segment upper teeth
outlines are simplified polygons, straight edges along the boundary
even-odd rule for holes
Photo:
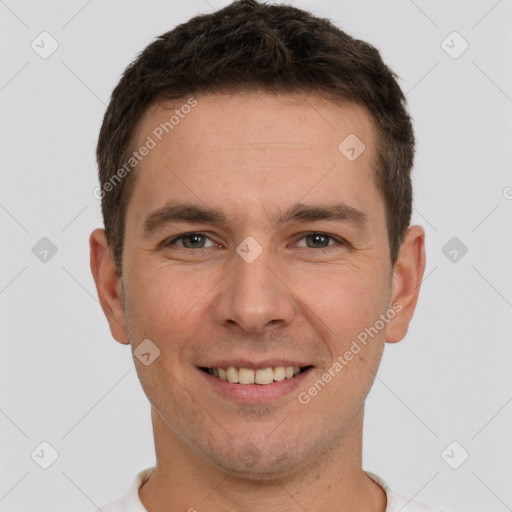
[[[231,383],[248,384],[269,384],[275,381],[281,381],[287,378],[291,378],[300,372],[300,367],[292,367],[294,366],[285,367],[281,366],[264,368],[255,370],[250,368],[239,368],[231,366],[225,368],[209,368],[208,373]]]

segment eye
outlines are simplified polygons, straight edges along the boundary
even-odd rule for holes
[[[298,243],[297,242],[297,246],[302,247],[314,248],[318,248],[322,249],[336,244],[340,245],[345,245],[345,242],[341,240],[327,234],[318,232],[313,232],[306,235],[299,239],[299,243],[302,240],[306,240],[306,245]],[[334,241],[334,244],[329,243],[329,241]]]
[[[201,249],[218,245],[207,236],[205,234],[198,232],[191,232],[182,234],[163,243],[163,247],[176,246],[188,249]],[[322,249],[337,245],[347,245],[347,243],[343,240],[321,232],[312,232],[306,234],[300,238],[296,244],[296,246],[318,249]],[[208,246],[207,244],[209,240],[210,244]]]
[[[205,235],[201,233],[195,232],[192,232],[180,235],[164,243],[165,248],[166,247],[174,245],[188,249],[201,249],[207,247],[205,244],[208,239],[211,243],[210,247],[216,245],[210,238]],[[181,242],[181,244],[177,244],[177,242]]]

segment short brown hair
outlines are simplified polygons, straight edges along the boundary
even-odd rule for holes
[[[103,120],[97,146],[97,157],[101,190],[102,210],[106,234],[117,270],[121,276],[126,209],[133,186],[133,172],[113,185],[106,187],[130,156],[138,124],[145,112],[157,102],[183,100],[191,95],[256,90],[266,93],[314,93],[335,101],[354,102],[367,107],[375,122],[378,133],[377,162],[374,170],[377,187],[384,198],[391,262],[393,266],[410,222],[412,206],[411,172],[414,155],[414,135],[404,96],[396,80],[396,75],[384,64],[377,49],[365,42],[353,38],[327,20],[288,5],[265,5],[253,0],[239,0],[211,14],[196,16],[159,37],[142,51],[128,67],[113,92]]]

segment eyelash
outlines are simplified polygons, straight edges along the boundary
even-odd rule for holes
[[[213,242],[213,240],[205,234],[201,232],[188,232],[175,237],[163,243],[163,247],[168,247],[174,245],[178,241],[196,235],[206,238]],[[330,239],[335,241],[338,245],[343,246],[349,246],[348,242],[342,239],[328,234],[323,232],[316,231],[312,231],[303,234],[295,243],[309,236],[314,235],[319,235]],[[207,247],[202,247],[195,249],[185,247],[181,248],[191,250],[207,249]],[[329,245],[325,247],[320,247],[316,249],[327,249],[335,245]]]

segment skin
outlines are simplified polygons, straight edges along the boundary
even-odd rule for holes
[[[420,226],[410,226],[394,269],[390,262],[384,203],[372,176],[377,136],[373,120],[363,107],[353,104],[334,104],[314,95],[270,95],[248,92],[231,95],[197,96],[198,105],[140,163],[127,209],[122,278],[117,274],[103,229],[97,229],[90,236],[91,265],[99,297],[114,339],[135,349],[146,338],[160,348],[160,355],[147,367],[134,357],[137,372],[152,409],[157,464],[155,473],[139,490],[140,499],[149,512],[195,509],[213,511],[296,511],[300,505],[307,511],[386,511],[386,493],[362,471],[361,442],[365,400],[374,380],[386,342],[395,343],[404,337],[415,308],[425,266],[424,231]],[[260,360],[274,357],[304,361],[314,366],[295,390],[277,400],[243,404],[218,392],[197,367],[205,362],[236,357]],[[146,237],[141,229],[147,216],[171,200],[224,209],[229,222],[222,224],[180,222],[167,224]],[[335,220],[303,221],[276,225],[273,217],[298,202],[325,205],[340,201],[364,213],[365,227]],[[351,345],[357,335],[374,324],[395,303],[401,308],[377,335],[306,405],[299,403],[298,393],[309,389]],[[169,119],[171,106],[157,105],[148,110],[138,127],[135,147],[141,146],[155,127]],[[355,134],[367,147],[352,163],[337,148],[349,134]],[[250,235],[263,248],[260,256],[249,264],[236,252],[237,246]],[[178,240],[173,246],[161,244],[189,231],[198,231],[208,238]],[[310,232],[324,233],[332,238],[307,237]],[[253,459],[242,456],[251,445]]]

